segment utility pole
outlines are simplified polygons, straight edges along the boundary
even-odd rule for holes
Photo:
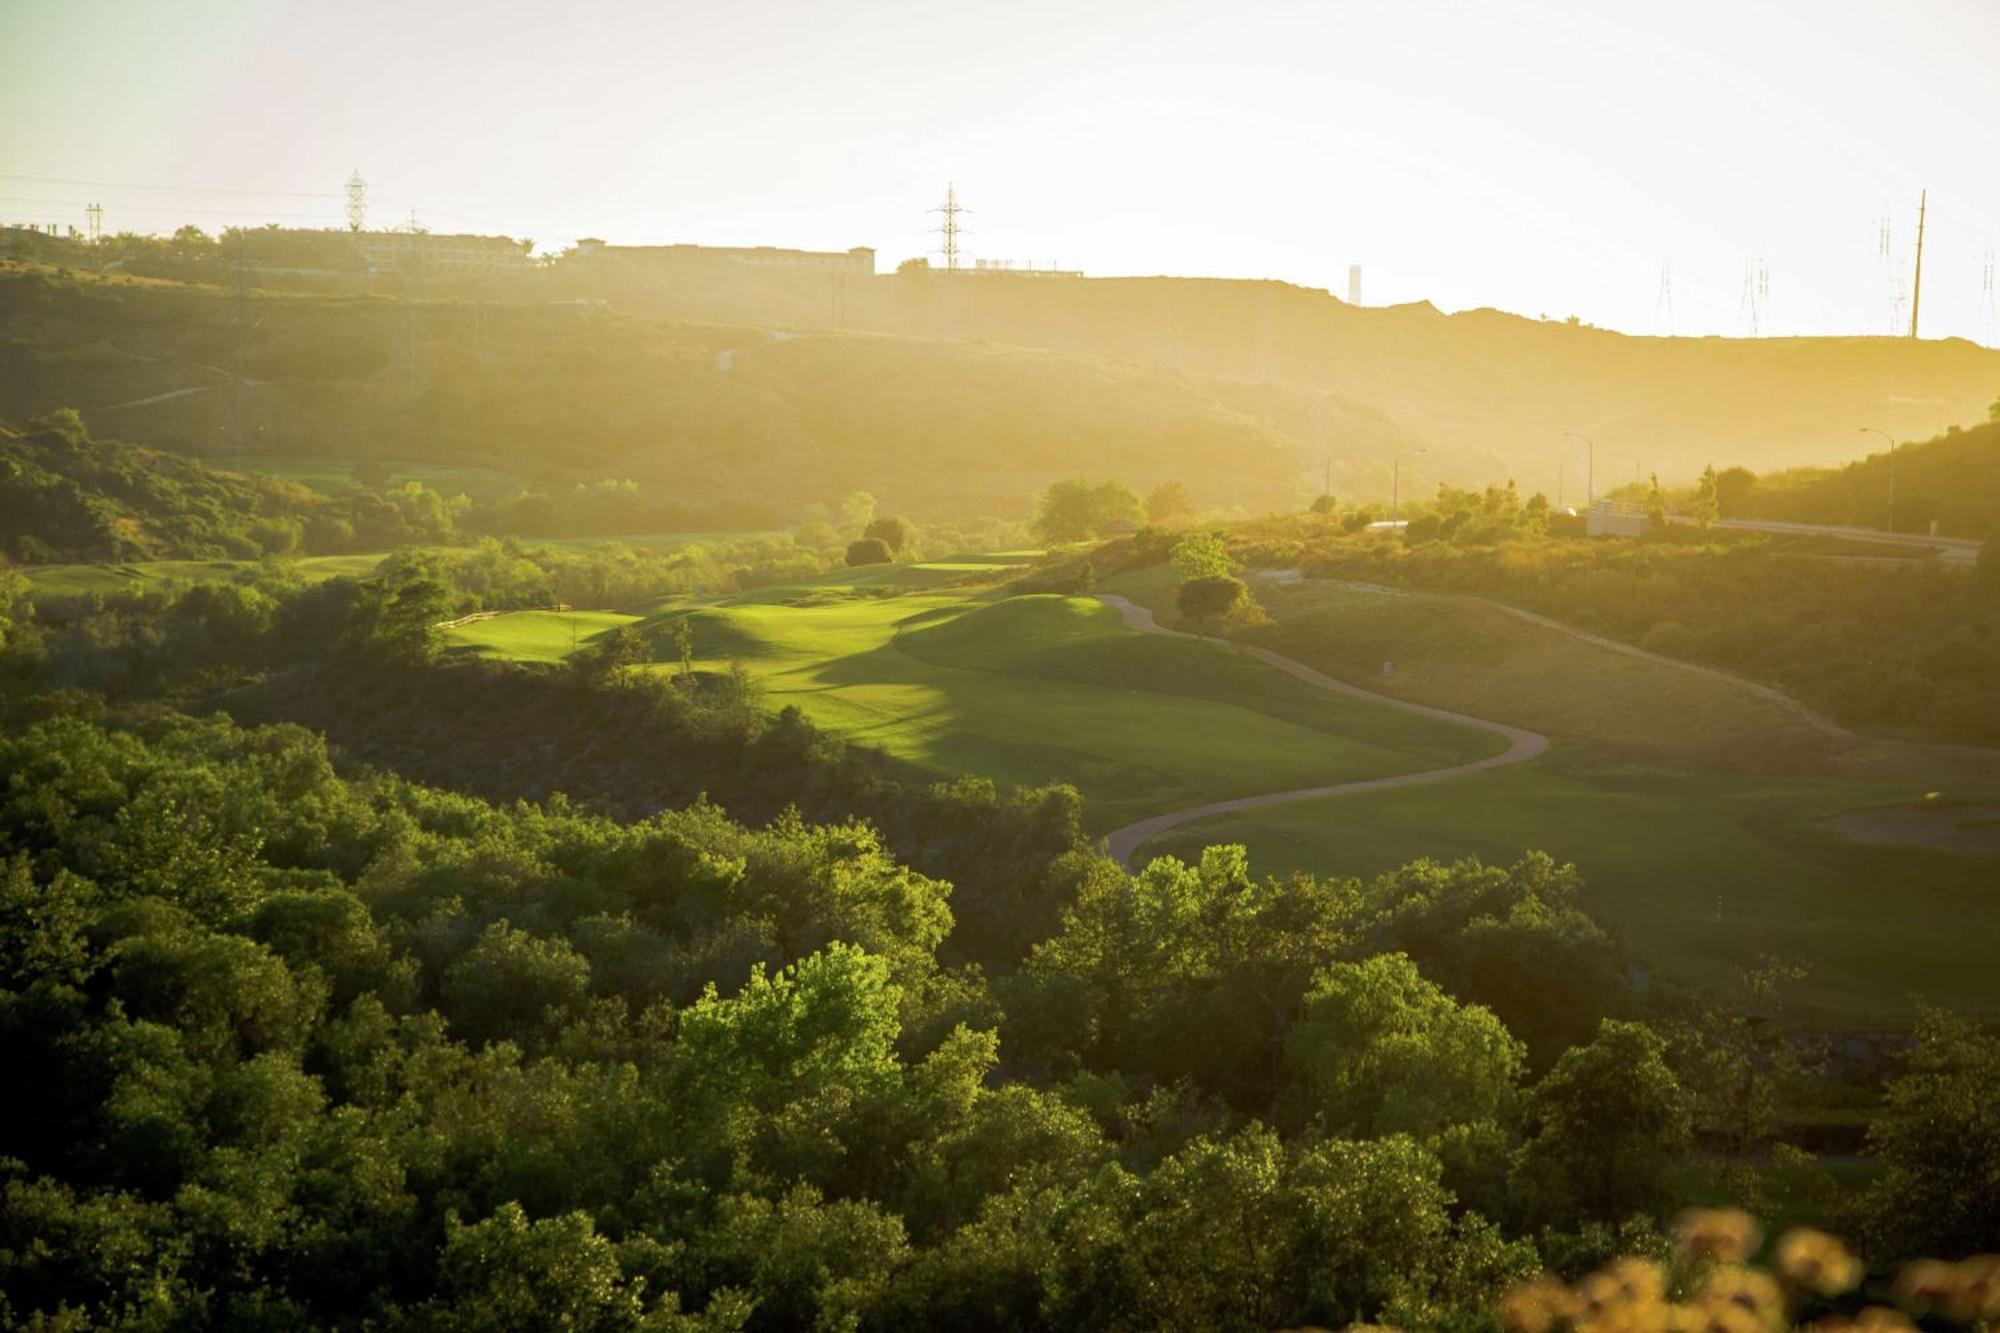
[[[1594,503],[1594,441],[1581,432],[1565,432],[1570,437],[1581,440],[1587,445],[1587,488],[1586,509]]]
[[[1884,530],[1893,533],[1895,529],[1895,461],[1897,442],[1889,433],[1878,428],[1862,427],[1859,432],[1877,435],[1885,439],[1889,443],[1888,462],[1888,519]]]
[[[1920,210],[1912,293],[1910,331],[1909,335],[1912,340],[1918,339],[1925,224],[1927,209],[1927,189],[1920,193]]]
[[[102,234],[102,222],[103,208],[101,203],[93,202],[87,206],[86,211],[89,241],[93,246],[100,242]]]
[[[1423,447],[1406,451],[1394,458],[1392,465],[1392,503],[1391,520],[1395,521],[1399,512],[1399,492],[1400,462],[1406,457],[1427,452]]]

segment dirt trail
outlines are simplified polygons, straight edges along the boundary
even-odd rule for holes
[[[1307,799],[1417,785],[1523,762],[1544,753],[1549,743],[1546,737],[1530,730],[1386,696],[1332,678],[1300,662],[1262,647],[1243,645],[1241,651],[1309,685],[1338,694],[1502,735],[1510,747],[1499,755],[1444,768],[1229,799],[1160,814],[1113,831],[1105,840],[1109,854],[1124,865],[1140,846],[1168,829],[1216,814],[1277,805]],[[1200,637],[1158,625],[1151,611],[1115,594],[1098,594],[1098,600],[1118,611],[1127,627],[1142,632],[1182,638]]]

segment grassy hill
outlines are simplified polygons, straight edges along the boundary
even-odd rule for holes
[[[1049,481],[1082,472],[1144,485],[1180,479],[1203,505],[1288,506],[1301,496],[1310,459],[1303,444],[1242,403],[1229,403],[1189,376],[1092,356],[909,337],[833,334],[787,337],[759,327],[673,322],[578,304],[488,304],[254,292],[238,300],[222,289],[51,274],[17,265],[0,272],[0,419],[76,406],[95,432],[221,458],[406,460],[489,468],[546,484],[628,477],[704,510],[713,527],[761,526],[794,518],[799,507],[867,488],[889,508],[933,516],[1024,512]],[[1383,449],[1395,447],[1392,425],[1365,421]]]
[[[1490,482],[1497,471],[1467,472],[1452,449],[1498,458],[1525,488],[1556,492],[1556,468],[1572,429],[1595,437],[1599,480],[1630,477],[1634,461],[1672,481],[1691,477],[1710,461],[1737,461],[1758,469],[1834,462],[1850,455],[1859,424],[1920,438],[1983,415],[2000,386],[2000,353],[1958,339],[1922,342],[1875,337],[1730,339],[1634,337],[1580,325],[1483,309],[1447,316],[1429,305],[1353,308],[1325,292],[1282,283],[1176,278],[1059,279],[918,272],[847,282],[834,303],[808,281],[672,288],[586,263],[575,264],[571,288],[632,306],[693,317],[780,321],[808,327],[831,323],[915,335],[952,335],[1067,352],[1112,356],[1242,385],[1259,396],[1276,386],[1364,405],[1436,452],[1406,464],[1404,481]],[[1329,419],[1305,439],[1340,454],[1355,449],[1342,420]],[[1362,493],[1387,492],[1386,459]],[[1580,494],[1584,480],[1580,448],[1569,483]]]
[[[901,571],[848,571],[819,580],[713,600],[670,602],[639,623],[664,671],[675,671],[672,626],[683,619],[692,631],[695,669],[719,672],[740,661],[761,685],[768,706],[797,705],[814,723],[941,775],[978,774],[1009,784],[1072,783],[1084,794],[1089,827],[1100,833],[1140,817],[1212,799],[1442,766],[1489,754],[1498,744],[1481,733],[1316,691],[1221,646],[1134,635],[1111,609],[1090,598],[1032,595],[994,600],[983,586],[949,586],[965,576],[904,566]],[[450,632],[454,648],[509,660],[545,660],[568,649],[563,617],[526,613],[481,621]],[[616,619],[583,617],[577,643]]]
[[[1534,847],[1578,864],[1588,881],[1585,902],[1659,976],[1725,985],[1734,971],[1774,955],[1809,967],[1800,996],[1826,1022],[1876,1021],[1908,1012],[1911,996],[1984,1011],[1992,1003],[1986,941],[2000,926],[1993,857],[1949,853],[1913,840],[1872,845],[1847,838],[1829,822],[1860,810],[1926,811],[1929,791],[1980,802],[2000,793],[2000,755],[1966,748],[1907,745],[1831,733],[1761,694],[1698,669],[1634,657],[1470,598],[1362,589],[1316,579],[1293,585],[1257,585],[1272,622],[1256,639],[1333,675],[1397,697],[1530,727],[1551,737],[1551,751],[1535,763],[1421,787],[1310,801],[1219,816],[1171,830],[1140,853],[1190,855],[1215,841],[1243,842],[1260,870],[1373,873],[1418,857],[1508,859]],[[1156,568],[1119,576],[1106,584],[1171,618],[1172,578]]]
[[[1836,469],[1816,468],[1780,471],[1734,487],[1727,497],[1729,516],[1848,526],[1878,527],[1888,522],[1893,473],[1894,525],[1899,532],[1925,532],[1934,520],[1943,535],[1984,539],[2000,533],[2000,419],[1970,429],[1955,430],[1928,440],[1898,445],[1893,462],[1885,449]]]

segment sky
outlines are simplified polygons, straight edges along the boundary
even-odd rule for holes
[[[1488,306],[1644,333],[1884,333],[1908,326],[1907,289],[1921,190],[1929,194],[1922,332],[1994,342],[1989,275],[2000,240],[2000,0],[1317,0],[1074,0],[955,6],[884,0],[545,4],[498,0],[0,0],[0,220],[84,224],[84,204],[102,202],[106,230],[168,231],[181,224],[343,225],[342,183],[357,168],[368,182],[368,225],[510,233],[550,252],[583,235],[615,242],[875,246],[882,267],[937,249],[934,209],[952,181],[969,213],[968,255],[1118,274],[1275,278],[1345,294],[1348,265],[1362,265],[1365,304],[1429,301],[1448,311]]]

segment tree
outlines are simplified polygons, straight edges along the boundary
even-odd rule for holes
[[[850,543],[845,551],[845,562],[848,568],[890,563],[893,557],[889,546],[878,537],[866,537]]]
[[[1223,537],[1215,531],[1197,531],[1188,533],[1176,542],[1170,553],[1170,560],[1176,572],[1182,580],[1233,575],[1238,567],[1228,553]]]
[[[1147,521],[1155,525],[1166,525],[1178,520],[1192,518],[1194,511],[1193,501],[1186,487],[1178,481],[1169,481],[1160,484],[1148,493],[1145,500],[1145,510]]]
[[[1114,480],[1093,483],[1083,478],[1074,478],[1052,484],[1044,495],[1032,525],[1043,540],[1053,544],[1064,544],[1093,539],[1117,523],[1139,521],[1143,511],[1137,496],[1122,483]]]
[[[645,636],[629,625],[619,625],[599,635],[577,659],[578,668],[587,675],[599,678],[613,677],[625,668],[638,665],[648,659],[649,649]],[[688,623],[684,616],[676,625],[677,641],[680,629]]]
[[[597,1232],[591,1217],[580,1211],[530,1222],[520,1204],[509,1200],[487,1219],[468,1227],[449,1217],[439,1272],[438,1328],[476,1333],[498,1330],[610,1330],[636,1327],[641,1310],[639,1297],[625,1282],[612,1242]]]
[[[880,540],[892,555],[900,555],[911,547],[915,538],[915,528],[908,520],[900,516],[891,515],[877,518],[867,525],[862,534],[864,539]]]
[[[1996,397],[1994,401],[1989,407],[1989,420],[1993,421],[2000,422],[2000,397]]]
[[[1705,530],[1713,526],[1718,516],[1718,481],[1716,471],[1712,464],[1705,468],[1699,481],[1693,502],[1693,514],[1698,526]]]
[[[1314,498],[1310,507],[1310,512],[1317,515],[1330,515],[1336,512],[1338,508],[1338,500],[1331,493],[1324,493]]]
[[[877,503],[875,497],[867,491],[856,491],[849,494],[840,504],[840,526],[846,531],[860,531],[875,520]]]
[[[1887,1257],[1920,1254],[1959,1255],[1990,1247],[2000,1235],[2000,1103],[1993,1095],[2000,1082],[2000,1038],[1982,1033],[1976,1024],[1933,1009],[1924,1011],[1917,1026],[1917,1043],[1887,1087],[1880,1112],[1869,1128],[1869,1148],[1887,1167],[1858,1210],[1862,1222]]]
[[[1634,1213],[1658,1209],[1671,1195],[1669,1173],[1689,1145],[1691,1128],[1687,1100],[1666,1061],[1664,1040],[1641,1024],[1606,1019],[1591,1044],[1568,1050],[1530,1095],[1528,1121],[1532,1129],[1515,1167],[1516,1189],[1532,1214],[1563,1227],[1586,1221],[1620,1222]]]
[[[1182,618],[1194,625],[1199,634],[1217,633],[1228,624],[1241,618],[1255,604],[1246,585],[1240,580],[1228,575],[1210,575],[1187,579],[1181,583],[1177,595],[1177,608]]]
[[[475,945],[445,972],[441,1001],[455,1028],[471,1043],[528,1036],[540,1031],[549,1012],[575,1006],[588,993],[590,963],[564,940],[539,937],[500,921],[486,928]]]
[[[1427,1138],[1449,1125],[1501,1119],[1510,1105],[1526,1051],[1489,1009],[1460,1004],[1423,976],[1405,954],[1385,954],[1356,963],[1336,963],[1320,971],[1306,997],[1303,1014],[1285,1038],[1286,1058],[1293,1077],[1291,1103],[1301,1118],[1315,1118],[1333,1135],[1376,1137],[1400,1132]]]
[[[1668,524],[1665,495],[1660,485],[1658,476],[1655,472],[1650,475],[1650,485],[1647,499],[1649,523],[1654,530],[1664,530]]]
[[[1716,504],[1718,517],[1742,516],[1757,483],[1756,474],[1743,466],[1731,466],[1716,475]]]

